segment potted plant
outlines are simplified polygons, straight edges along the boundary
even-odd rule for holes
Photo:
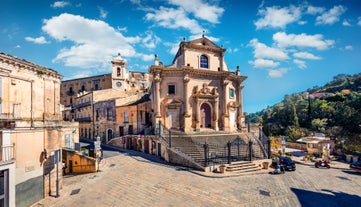
[[[225,173],[225,171],[226,165],[222,164],[223,165],[220,165],[219,169],[220,167],[220,173]]]

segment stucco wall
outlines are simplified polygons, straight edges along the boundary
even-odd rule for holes
[[[27,180],[23,182],[16,185],[16,206],[19,207],[27,207],[34,203],[43,198],[44,190],[43,185],[44,185],[43,181],[43,177],[42,175]]]

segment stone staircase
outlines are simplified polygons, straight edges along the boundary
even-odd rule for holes
[[[250,161],[236,161],[238,162],[233,162],[226,167],[225,171],[226,173],[237,174],[241,174],[258,172],[262,170],[262,167],[258,166],[257,164]]]

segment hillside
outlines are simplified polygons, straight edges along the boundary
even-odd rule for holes
[[[249,115],[247,120],[251,122],[260,123],[264,126],[264,132],[268,135],[285,135],[289,141],[294,141],[301,137],[309,135],[316,132],[321,132],[329,136],[336,138],[336,143],[340,144],[339,142],[340,138],[345,138],[344,148],[348,151],[356,151],[361,153],[361,73],[353,75],[348,75],[342,74],[335,76],[333,80],[321,87],[317,86],[309,89],[306,91],[285,96],[283,101],[272,106],[268,107],[260,112],[254,113]]]

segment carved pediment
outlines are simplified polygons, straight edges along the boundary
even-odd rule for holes
[[[175,105],[178,106],[183,104],[183,101],[181,99],[177,98],[167,98],[169,99],[164,99],[161,104],[165,106],[171,105]]]
[[[198,89],[198,86],[194,86],[193,91],[193,96],[201,97],[214,98],[218,97],[217,87],[215,87],[211,89],[208,85],[208,84],[205,83],[203,84],[201,89]]]

